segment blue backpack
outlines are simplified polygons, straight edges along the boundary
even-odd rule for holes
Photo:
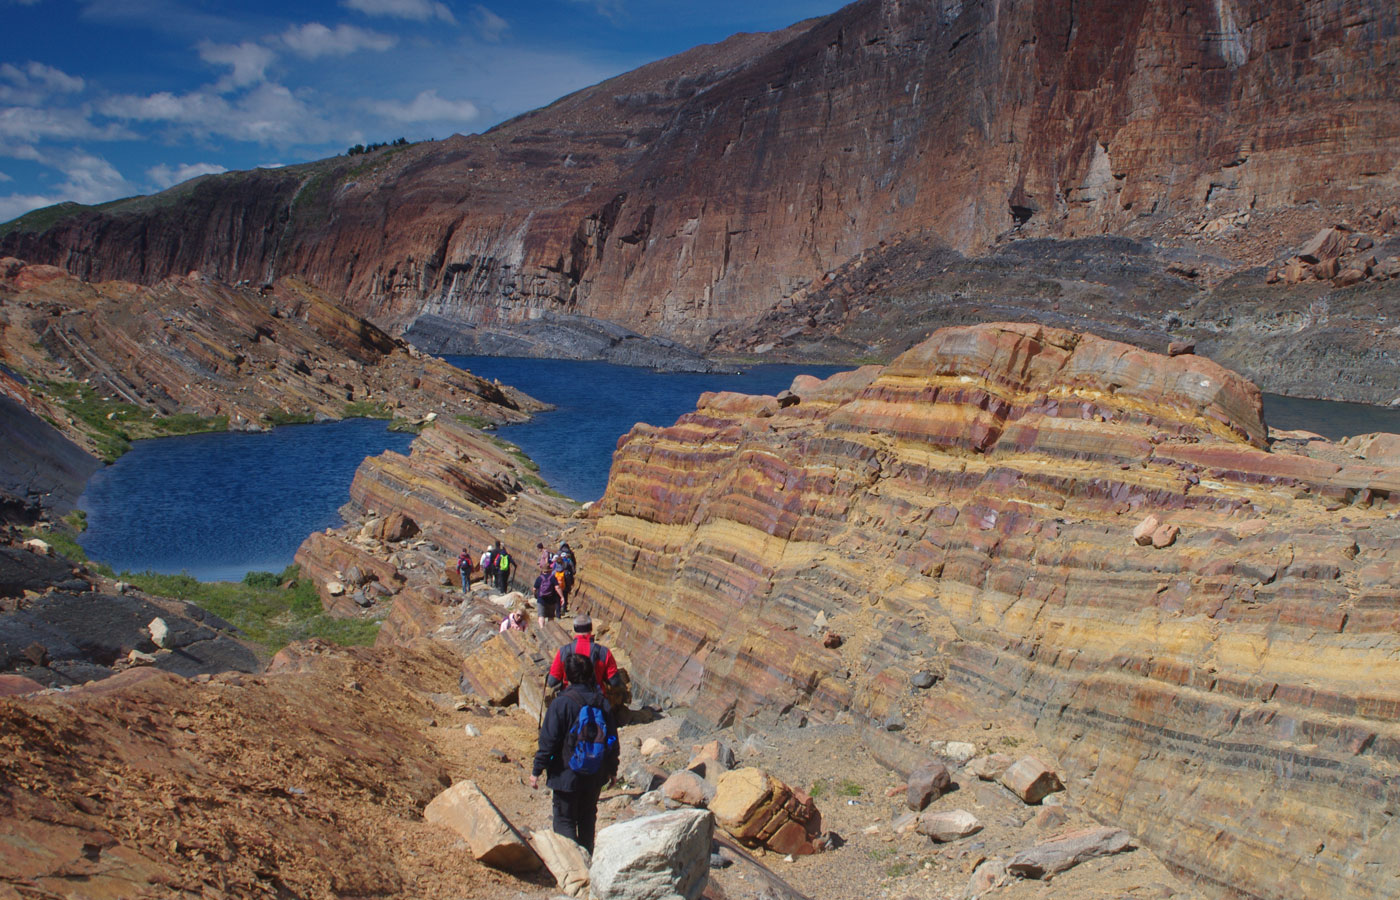
[[[567,738],[573,747],[567,760],[569,768],[576,773],[588,775],[596,774],[602,769],[605,757],[610,747],[617,746],[617,737],[608,731],[603,711],[595,706],[582,706]]]

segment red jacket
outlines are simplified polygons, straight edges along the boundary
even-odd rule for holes
[[[594,665],[596,680],[599,687],[609,684],[615,686],[620,684],[617,664],[610,650],[600,643],[593,640],[591,634],[578,634],[574,640],[557,651],[550,668],[547,682],[551,687],[565,683],[563,654],[567,651],[590,657]]]

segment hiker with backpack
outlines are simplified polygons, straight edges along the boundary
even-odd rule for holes
[[[462,588],[464,594],[468,592],[470,587],[473,564],[472,556],[467,548],[463,548],[457,562],[456,568],[461,580]]]
[[[531,789],[538,788],[540,774],[547,774],[546,785],[553,790],[552,830],[593,852],[598,800],[603,787],[616,777],[619,757],[617,725],[611,706],[593,681],[593,665],[588,655],[570,654],[564,664],[569,686],[552,701],[541,725],[530,781]]]
[[[497,592],[501,594],[507,593],[509,589],[510,577],[514,567],[512,559],[505,549],[503,543],[499,543],[493,564],[493,571],[496,581]]]
[[[535,579],[534,590],[538,625],[543,628],[545,620],[557,618],[560,612],[560,595],[558,591],[558,584],[552,574],[541,574]]]
[[[576,683],[568,676],[567,660],[573,657],[582,657],[590,663],[593,677],[589,681],[600,689],[605,686],[621,687],[623,682],[612,652],[605,646],[593,639],[591,617],[579,614],[573,621],[574,639],[557,651],[546,679],[547,688],[556,688],[563,684]]]
[[[560,581],[561,591],[561,612],[567,612],[570,597],[572,593],[576,570],[576,561],[572,550],[567,542],[561,542],[559,551],[554,555],[554,570]]]
[[[483,579],[488,579],[492,578],[493,566],[496,555],[496,543],[492,541],[482,553],[479,563],[483,575]]]

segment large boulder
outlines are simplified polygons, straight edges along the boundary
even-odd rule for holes
[[[978,819],[970,812],[960,809],[939,811],[930,810],[923,813],[919,818],[917,831],[929,837],[935,842],[942,843],[954,841],[980,831],[983,827]]]
[[[489,866],[515,872],[528,872],[539,868],[541,860],[522,836],[499,810],[485,793],[472,781],[461,781],[441,793],[428,804],[424,811],[424,819],[431,823],[443,825],[457,832],[467,843],[475,859]]]
[[[1063,785],[1056,773],[1035,757],[1027,756],[1018,761],[1004,772],[999,779],[1001,783],[1028,804],[1037,804],[1048,794],[1063,790]]]
[[[715,820],[708,810],[684,809],[631,820],[605,828],[597,834],[592,863],[590,867],[591,896],[597,900],[696,900],[705,888],[709,875],[710,852]]]
[[[715,787],[695,772],[688,770],[682,770],[670,775],[659,788],[665,799],[687,806],[704,808],[715,795]]]
[[[821,817],[812,800],[807,794],[782,782],[757,767],[745,767],[724,773],[718,780],[710,808],[719,824],[739,841],[749,847],[765,846],[779,853],[799,855],[812,853],[820,849]]]
[[[909,809],[917,812],[922,810],[949,789],[951,782],[951,777],[946,766],[938,762],[929,762],[914,770],[908,780],[906,803]]]

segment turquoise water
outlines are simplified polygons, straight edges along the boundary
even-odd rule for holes
[[[237,580],[250,570],[281,571],[310,532],[341,524],[337,509],[348,500],[348,487],[361,460],[389,449],[407,453],[412,435],[388,432],[382,420],[351,420],[338,423],[282,427],[267,433],[216,433],[141,441],[115,463],[93,475],[78,505],[88,513],[89,529],[80,539],[89,556],[121,570],[185,571],[202,580]],[[824,376],[850,367],[776,365],[755,367],[740,375],[665,374],[602,363],[490,357],[454,357],[449,360],[482,376],[501,380],[557,407],[524,424],[500,429],[500,435],[522,447],[539,464],[542,477],[562,493],[582,501],[602,496],[617,440],[638,421],[665,427],[694,408],[701,392],[719,390],[771,395],[787,388],[798,373]],[[1265,395],[1266,415],[1272,427],[1308,429],[1332,438],[1380,430],[1400,432],[1400,411],[1362,405],[1299,400]]]

